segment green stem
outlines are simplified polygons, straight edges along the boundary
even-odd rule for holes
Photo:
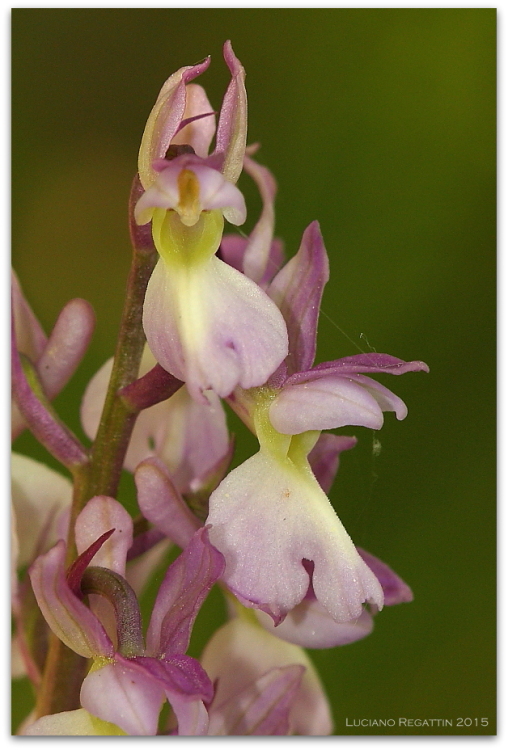
[[[74,493],[69,530],[67,560],[68,566],[75,558],[74,522],[89,499],[97,495],[116,497],[125,455],[138,412],[118,394],[119,390],[131,384],[137,378],[145,341],[145,337],[142,325],[142,310],[147,285],[158,258],[149,232],[145,227],[137,228],[133,220],[133,208],[143,190],[137,177],[131,191],[129,211],[133,253],[119,335],[115,352],[113,367],[97,435],[90,451],[90,462],[74,471]],[[79,694],[87,663],[84,659],[70,650],[51,633],[49,648],[36,707],[36,717],[80,707]]]
[[[135,251],[127,289],[127,294],[111,377],[100,423],[96,438],[92,447],[89,496],[82,499],[83,504],[91,497],[98,494],[104,494],[115,497],[117,491],[125,455],[138,411],[132,411],[127,403],[118,395],[118,391],[133,382],[137,378],[145,341],[145,337],[142,325],[142,310],[146,287],[156,262],[156,252]]]

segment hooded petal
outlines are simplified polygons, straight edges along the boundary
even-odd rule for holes
[[[361,615],[363,603],[371,601],[382,607],[383,596],[380,584],[358,554],[351,540],[310,470],[298,469],[290,459],[275,459],[265,451],[260,451],[228,475],[210,498],[210,513],[206,522],[210,525],[210,541],[226,558],[225,582],[243,603],[266,611],[278,622],[305,597],[309,584],[309,575],[303,561],[314,561],[312,577],[316,597],[336,621],[347,622]]]
[[[305,668],[299,664],[285,667],[272,669],[248,685],[238,694],[232,696],[221,705],[212,707],[209,735],[251,736],[260,735],[283,736],[289,734],[289,713],[298,692]]]
[[[19,549],[18,565],[24,565],[32,562],[37,554],[46,550],[59,539],[59,518],[70,508],[72,497],[72,485],[70,480],[41,463],[27,457],[14,453],[11,458],[12,501],[15,514]]]
[[[329,265],[326,251],[318,222],[312,222],[304,232],[298,253],[278,272],[268,288],[268,294],[275,302],[281,311],[287,324],[289,337],[289,352],[287,363],[289,375],[311,367],[315,357],[318,320],[323,289],[329,278]]]
[[[236,697],[271,670],[297,665],[305,666],[305,672],[289,712],[289,733],[306,736],[327,735],[333,730],[329,705],[316,671],[303,649],[279,639],[262,628],[259,624],[250,622],[243,617],[235,617],[216,631],[205,648],[201,659],[203,666],[216,686],[216,694],[210,710],[212,727],[219,724],[227,706],[229,716]]]
[[[141,142],[138,159],[138,170],[143,188],[147,189],[155,179],[156,175],[152,167],[153,160],[164,156],[186,113],[187,98],[186,85],[209,67],[210,61],[209,57],[197,65],[183,67],[167,79],[162,88],[147,121]]]
[[[228,396],[239,383],[243,389],[263,384],[287,355],[287,335],[283,318],[278,309],[256,284],[217,258],[213,257],[208,262],[190,270],[167,266],[163,259],[159,260],[148,285],[144,306],[143,323],[149,346],[159,363],[172,374],[185,382],[193,398],[204,401],[202,391],[210,389],[222,397]]]
[[[199,157],[204,158],[208,155],[208,151],[215,132],[216,124],[215,114],[203,87],[197,84],[187,84],[186,89],[186,107],[178,130],[171,140],[171,145],[190,145]]]
[[[60,541],[45,554],[38,557],[29,570],[33,590],[40,608],[50,628],[63,643],[80,655],[89,658],[102,656],[110,659],[114,653],[112,644],[104,629],[93,613],[73,594],[66,580],[64,564],[66,552],[66,542]]]
[[[169,568],[161,585],[154,605],[146,639],[147,653],[164,657],[169,654],[183,654],[187,649],[193,624],[199,610],[211,588],[221,575],[224,569],[224,561],[222,555],[209,543],[207,528],[202,528],[197,531],[183,552]]]
[[[245,70],[234,54],[230,41],[226,41],[223,48],[224,58],[232,75],[232,79],[224,96],[217,128],[216,145],[215,153],[223,157],[222,171],[227,180],[235,183],[238,179],[242,170],[247,138],[247,97],[245,87]]]

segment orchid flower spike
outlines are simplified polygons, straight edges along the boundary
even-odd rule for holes
[[[213,687],[207,675],[197,661],[185,655],[195,617],[208,592],[223,570],[223,557],[209,544],[206,528],[200,529],[180,556],[169,568],[158,592],[144,644],[139,609],[135,596],[124,577],[127,550],[132,540],[132,521],[121,505],[111,498],[97,496],[89,502],[76,521],[76,541],[81,554],[68,572],[64,567],[66,544],[62,541],[36,560],[30,570],[32,586],[42,612],[53,632],[70,648],[94,663],[81,688],[81,704],[92,716],[116,726],[130,735],[156,735],[161,704],[167,697],[178,719],[178,733],[182,735],[207,734],[208,716],[205,706],[212,699]],[[96,594],[108,598],[115,611],[117,637],[111,637],[94,606]],[[94,595],[89,609],[77,595],[82,591]],[[101,566],[86,569],[94,554]],[[93,538],[92,545],[82,549]]]
[[[147,287],[143,315],[143,325],[150,349],[164,369],[186,383],[192,398],[205,403],[205,390],[211,390],[221,397],[228,396],[237,385],[247,388],[263,384],[287,356],[288,344],[285,322],[276,304],[251,280],[216,257],[224,227],[224,218],[236,225],[243,224],[246,216],[245,202],[236,185],[244,161],[247,125],[247,108],[243,69],[228,41],[224,48],[224,55],[232,76],[219,116],[215,151],[208,157],[207,152],[214,130],[214,119],[207,115],[208,102],[202,89],[189,82],[208,67],[209,61],[179,71],[166,82],[147,123],[140,150],[139,173],[145,191],[135,206],[134,217],[139,226],[151,221],[154,243],[160,257]]]

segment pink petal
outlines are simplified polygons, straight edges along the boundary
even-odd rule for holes
[[[95,325],[95,315],[92,307],[87,301],[80,299],[73,299],[64,307],[59,315],[44,351],[37,362],[37,368],[46,394],[49,399],[53,399],[62,389],[71,378],[86,352],[92,336]]]
[[[378,558],[362,549],[358,548],[358,552],[362,558],[377,577],[383,589],[384,595],[384,602],[386,606],[390,606],[401,603],[413,601],[414,596],[412,591],[408,585],[385,563]]]
[[[47,401],[39,399],[34,393],[25,373],[17,346],[14,318],[12,319],[11,354],[11,380],[12,394],[21,413],[34,435],[39,441],[60,463],[69,468],[81,465],[87,462],[88,458],[84,448],[68,428],[57,417]]]
[[[283,736],[289,734],[289,713],[297,695],[305,668],[299,664],[270,670],[243,689],[238,695],[232,696],[219,706],[212,705],[209,735],[255,736],[260,735]]]
[[[94,716],[117,725],[129,735],[140,736],[156,736],[159,713],[165,696],[161,685],[145,672],[130,664],[128,660],[123,659],[118,663],[112,663],[89,673],[82,684],[81,693],[81,704]]]
[[[180,123],[184,117],[186,106],[186,84],[195,78],[207,69],[210,63],[209,56],[203,62],[193,66],[182,67],[165,82],[152,109],[145,127],[140,148],[138,160],[138,170],[142,185],[146,190],[155,179],[156,174],[151,165],[155,159],[164,157],[173,137],[177,133]]]
[[[260,218],[249,236],[243,260],[243,270],[246,275],[257,283],[261,281],[266,273],[270,258],[275,221],[274,204],[277,187],[274,177],[268,169],[246,156],[244,160],[244,165],[247,172],[255,181],[260,192],[263,203],[263,208]]]
[[[149,282],[145,299],[143,323],[149,346],[159,363],[169,372],[185,382],[193,398],[204,401],[202,391],[211,389],[221,397],[228,396],[239,383],[243,389],[263,384],[287,355],[287,336],[283,319],[278,309],[256,284],[215,257],[211,257],[209,262],[193,269],[184,285],[178,274],[160,259]]]
[[[243,262],[245,251],[249,239],[236,234],[226,234],[222,236],[221,243],[218,253],[220,259],[237,270],[243,273]]]
[[[239,235],[227,234],[222,237],[220,249],[218,254],[221,260],[234,268],[243,272],[244,268],[243,263],[244,256],[250,240]],[[277,238],[272,240],[269,251],[269,255],[264,274],[258,283],[260,287],[264,290],[268,287],[273,277],[277,272],[281,266],[284,260],[284,249],[282,241]]]
[[[49,626],[59,639],[78,654],[87,658],[102,656],[111,657],[113,653],[113,646],[100,623],[92,612],[73,594],[66,581],[64,564],[66,552],[66,543],[60,540],[49,552],[38,557],[29,570],[33,590],[40,608]]]
[[[17,342],[19,351],[28,356],[34,363],[38,360],[44,350],[47,342],[47,338],[38,320],[32,310],[24,295],[16,273],[12,269],[12,309]]]
[[[323,430],[336,428],[348,425],[359,425],[379,430],[383,423],[382,409],[371,392],[350,378],[329,375],[308,383],[301,383],[294,385],[285,385],[275,399],[270,409],[270,420],[276,430],[284,434],[296,435],[309,430]]]
[[[178,736],[203,736],[208,734],[209,720],[208,712],[204,704],[201,700],[185,701],[180,698],[167,692],[166,694],[178,720]]]
[[[198,520],[191,512],[172,482],[167,470],[161,462],[156,459],[148,459],[140,463],[135,473],[138,503],[143,514],[154,526],[165,534],[180,547],[185,548],[200,525]]]
[[[13,452],[11,459],[11,479],[13,508],[16,516],[17,534],[19,542],[19,552],[18,565],[22,566],[32,562],[36,555],[54,545],[59,537],[59,519],[63,511],[71,505],[73,489],[70,480],[49,468],[44,464]]]
[[[113,365],[113,359],[111,356],[95,374],[89,382],[85,390],[80,409],[81,424],[85,433],[90,440],[94,440],[98,429],[106,394]]]
[[[138,657],[127,659],[116,656],[116,662],[90,673],[83,683],[81,694],[82,705],[95,715],[119,726],[130,735],[156,735],[158,718],[165,694],[177,715],[179,734],[206,734],[208,719],[202,700],[210,701],[213,695],[213,688],[209,678],[196,659],[183,655],[166,660]]]
[[[328,258],[320,230],[319,223],[315,221],[310,224],[304,232],[298,253],[279,271],[268,288],[268,294],[274,300],[284,316],[288,329],[289,338],[288,373],[291,374],[311,367],[315,356],[318,320],[323,289],[329,278],[329,267]]]
[[[387,411],[391,411],[395,412],[397,419],[402,421],[407,415],[407,409],[406,405],[401,399],[388,389],[370,378],[359,374],[355,375],[351,374],[349,379],[363,386],[376,400],[383,412]]]
[[[150,675],[153,680],[158,682],[168,695],[172,696],[171,701],[179,697],[181,701],[190,702],[198,699],[209,703],[213,697],[213,686],[210,679],[201,665],[196,659],[184,654],[174,654],[162,659],[140,656],[128,660],[129,664]]]
[[[205,393],[206,403],[198,403],[190,397],[187,388],[183,387],[169,399],[143,410],[137,418],[125,459],[124,465],[126,469],[133,472],[141,461],[151,456],[158,456],[168,468],[173,481],[179,490],[186,490],[206,476],[229,451],[229,438],[224,410],[217,396],[211,392]],[[112,358],[98,371],[87,386],[81,408],[81,419],[83,428],[90,439],[94,438],[98,427],[112,366]],[[139,377],[145,375],[157,362],[146,346],[139,371]]]
[[[241,64],[234,54],[230,40],[224,44],[224,58],[230,70],[232,78],[224,97],[217,128],[216,145],[215,152],[223,156],[223,162],[222,171],[227,180],[235,183],[238,179],[242,170],[246,145],[247,129],[247,97],[245,87],[245,72]]]
[[[328,702],[316,671],[306,653],[299,647],[276,638],[257,624],[240,617],[235,617],[215,632],[203,652],[202,661],[203,666],[216,686],[216,694],[210,709],[212,726],[215,721],[221,721],[214,714],[216,710],[220,714],[220,707],[230,701],[231,706],[234,702],[235,698],[271,669],[299,665],[306,667],[300,686],[289,713],[289,733],[306,736],[327,735],[332,731],[331,713]]]
[[[364,638],[373,631],[373,616],[364,608],[359,617],[347,622],[336,622],[320,603],[315,599],[305,599],[294,608],[279,625],[275,626],[271,617],[259,610],[255,611],[260,624],[275,636],[289,642],[303,647],[316,649],[331,648],[348,644]]]
[[[428,365],[420,361],[412,361],[408,362],[386,354],[373,352],[345,357],[338,360],[321,363],[307,371],[296,372],[287,381],[291,385],[303,382],[308,382],[329,375],[336,375],[344,377],[355,374],[364,373],[372,374],[377,373],[387,373],[395,375],[404,374],[408,372],[429,371]]]
[[[151,220],[154,208],[172,209],[178,212],[182,221],[185,225],[192,226],[198,221],[200,211],[221,209],[231,223],[238,225],[244,223],[246,216],[246,206],[242,193],[217,170],[206,165],[203,161],[192,155],[184,155],[167,162],[162,162],[157,166],[160,170],[155,181],[146,192],[142,195],[135,208],[135,218],[138,224],[144,224]],[[199,184],[199,211],[190,217],[180,208],[180,176],[183,170],[191,171],[195,176]]]
[[[96,496],[90,499],[76,519],[75,530],[75,537],[78,554],[82,553],[97,539],[104,533],[110,529],[115,529],[112,535],[101,547],[93,559],[93,565],[107,568],[125,577],[126,556],[133,540],[133,525],[131,517],[119,502],[108,496]]]
[[[222,555],[208,542],[208,530],[204,528],[197,531],[183,552],[169,568],[159,590],[153,609],[146,637],[147,653],[160,656],[177,653],[183,654],[187,649],[193,624],[199,610],[214,583],[218,580],[224,569],[224,561]]]
[[[213,110],[203,87],[197,84],[188,84],[186,88],[186,105],[180,128],[171,140],[171,145],[191,145],[198,156],[204,158],[208,155],[208,151],[215,132],[216,125]],[[188,125],[182,126],[186,120],[192,120]],[[199,117],[203,115],[211,116]]]

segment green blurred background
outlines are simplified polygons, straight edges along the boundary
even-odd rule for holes
[[[212,67],[200,79],[217,109],[229,79],[220,49],[228,37],[246,69],[249,101],[249,141],[263,144],[258,157],[278,179],[277,231],[292,256],[307,223],[319,219],[331,262],[331,280],[324,295],[317,361],[372,350],[428,362],[431,373],[381,379],[407,402],[410,415],[400,424],[390,413],[380,434],[357,428],[341,432],[358,435],[358,448],[345,455],[331,498],[354,541],[389,563],[414,588],[415,602],[382,611],[372,636],[351,646],[312,653],[333,705],[336,734],[491,734],[495,732],[495,559],[495,294],[495,173],[496,9],[338,9],[15,9],[12,13],[13,263],[32,306],[48,331],[65,301],[78,295],[92,301],[99,321],[90,351],[74,380],[56,402],[60,412],[80,435],[78,408],[85,383],[113,350],[130,256],[125,206],[144,124],[164,79],[178,68],[212,54]],[[356,729],[347,726],[354,718],[472,718],[472,728]],[[195,655],[224,616],[220,598],[213,595],[199,619],[191,650]],[[24,681],[15,684],[13,704],[16,721],[27,713],[30,697]],[[26,434],[15,444],[17,449],[46,461],[46,453]],[[250,183],[242,179],[250,210],[247,230],[258,216],[259,202]],[[254,450],[253,438],[240,436],[237,463]],[[483,717],[490,722],[483,730],[473,722]],[[381,454],[373,450],[375,437],[381,441]]]

